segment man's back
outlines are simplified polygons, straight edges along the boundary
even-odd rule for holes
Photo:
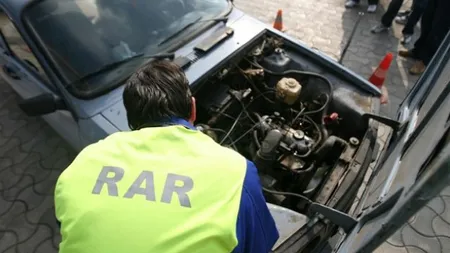
[[[73,163],[63,173],[58,181],[55,192],[56,214],[62,225],[61,229],[63,240],[60,246],[60,253],[83,252],[134,252],[230,252],[234,250],[241,252],[255,252],[255,245],[260,244],[263,251],[272,245],[278,236],[266,207],[260,214],[251,205],[261,205],[262,195],[253,189],[246,190],[245,185],[248,163],[245,158],[232,150],[220,146],[207,136],[199,132],[180,125],[146,128],[137,131],[117,133],[83,150]],[[261,220],[269,220],[270,231],[266,231],[264,224],[260,224]],[[260,242],[256,242],[251,233],[261,233]],[[251,222],[252,226],[246,226],[244,222]],[[248,203],[243,204],[244,198]]]

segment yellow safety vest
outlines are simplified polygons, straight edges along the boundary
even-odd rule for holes
[[[116,133],[84,149],[67,169],[59,177],[55,191],[55,201],[56,215],[61,224],[62,240],[59,253],[179,253],[183,252],[208,253],[230,252],[237,246],[236,229],[237,219],[243,183],[246,172],[246,159],[234,151],[220,146],[209,137],[198,131],[188,129],[182,126],[159,127],[145,128],[138,131]]]

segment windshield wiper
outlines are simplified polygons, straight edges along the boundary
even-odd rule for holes
[[[66,86],[68,87],[76,83],[78,83],[88,79],[96,75],[99,75],[103,73],[107,72],[116,68],[133,60],[137,58],[146,59],[168,59],[172,60],[176,57],[174,53],[165,53],[149,55],[145,55],[144,53],[140,53],[124,59],[123,59],[119,61],[104,65],[99,69],[88,74],[71,83],[70,83]]]
[[[202,17],[200,17],[195,20],[189,23],[178,30],[174,33],[169,36],[157,45],[160,46],[166,43],[171,40],[175,37],[179,35],[181,33],[186,29],[195,24],[203,22],[208,22],[213,21],[218,22],[222,22],[226,23],[228,21],[228,17],[215,18],[202,20]]]

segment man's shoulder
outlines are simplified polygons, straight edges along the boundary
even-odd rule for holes
[[[132,132],[131,131],[127,132],[119,131],[109,135],[104,138],[97,141],[86,146],[80,153],[90,153],[102,148],[106,148],[114,146],[114,145],[122,142],[132,136]]]
[[[244,180],[243,186],[243,190],[244,194],[247,194],[251,196],[255,195],[260,196],[261,192],[261,189],[260,178],[258,174],[258,171],[254,163],[249,160],[246,159],[246,174]]]
[[[251,161],[247,161],[247,169],[244,181],[242,193],[240,209],[239,211],[237,229],[238,245],[233,252],[269,252],[272,247],[275,243],[279,236],[274,220],[268,208],[267,204],[263,195],[257,168]]]
[[[102,167],[103,163],[108,164],[112,159],[116,159],[121,157],[120,153],[122,149],[121,146],[121,142],[117,138],[127,132],[116,132],[98,141],[88,145],[81,150],[74,159],[68,167],[63,171],[59,177],[58,181],[64,180],[67,176],[80,173],[85,170],[90,170],[89,167]]]
[[[85,160],[91,160],[96,161],[101,160],[98,155],[101,153],[103,154],[112,153],[117,153],[121,146],[123,147],[121,140],[126,132],[116,132],[106,137],[88,145],[81,150],[77,155],[72,163],[72,164],[78,161]]]
[[[244,204],[245,208],[254,208],[257,201],[254,200],[258,199],[259,200],[262,196],[262,187],[260,182],[260,178],[256,167],[252,161],[245,159],[246,164],[245,169],[245,173],[242,186],[242,204]]]

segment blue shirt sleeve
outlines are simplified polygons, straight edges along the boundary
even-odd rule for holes
[[[232,253],[269,253],[279,237],[279,235],[273,218],[270,213],[263,195],[259,177],[255,165],[251,162],[247,160],[247,169],[244,181],[240,205],[237,220],[237,234],[238,244]]]

